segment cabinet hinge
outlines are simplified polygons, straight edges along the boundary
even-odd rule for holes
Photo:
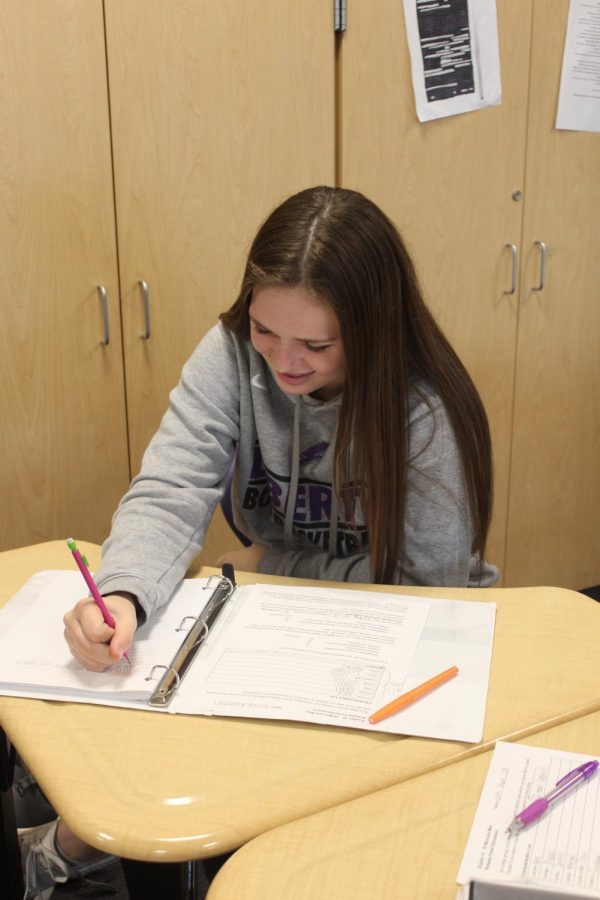
[[[346,29],[347,14],[346,5],[346,0],[334,0],[334,32],[344,32]]]

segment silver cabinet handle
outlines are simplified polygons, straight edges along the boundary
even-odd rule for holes
[[[139,280],[138,283],[141,289],[144,309],[144,322],[145,328],[144,332],[141,336],[143,340],[148,340],[151,334],[150,325],[149,296],[149,290],[147,282],[143,280]]]
[[[543,241],[535,241],[534,245],[540,247],[540,269],[539,282],[538,286],[531,288],[535,291],[541,291],[544,287],[545,282],[546,266],[547,244]]]
[[[107,290],[103,285],[97,285],[97,289],[99,293],[102,308],[103,330],[104,334],[100,344],[105,346],[109,344],[109,322],[108,313]]]
[[[518,260],[518,254],[517,245],[508,242],[505,247],[511,249],[512,261],[512,266],[511,285],[510,289],[502,293],[511,295],[515,293],[517,286]]]

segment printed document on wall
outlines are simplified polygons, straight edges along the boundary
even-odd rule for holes
[[[496,0],[404,0],[405,18],[417,115],[421,122],[472,111],[501,102],[501,85]]]
[[[600,132],[600,0],[571,0],[569,10],[563,60],[556,125],[557,129]]]

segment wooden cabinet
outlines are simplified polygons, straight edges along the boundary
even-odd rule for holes
[[[2,548],[73,534],[98,542],[108,534],[111,515],[159,422],[182,365],[200,338],[235,298],[250,241],[263,218],[282,199],[305,186],[334,182],[334,35],[330,0],[221,0],[172,0],[88,0],[61,0],[50,5],[10,0],[0,10],[3,84],[9,85],[5,127],[0,129],[0,237],[8,252],[3,255],[0,286],[4,311],[1,334],[3,384],[2,485],[3,501]],[[201,557],[211,562],[234,542],[231,532],[218,515]],[[111,336],[109,347],[101,346],[102,321],[96,283],[107,287]],[[141,281],[147,286],[150,332],[147,338]]]
[[[94,541],[103,539],[115,506],[129,481],[109,123],[101,0],[41,3],[30,0],[11,0],[0,5],[0,401],[0,549],[4,549],[73,534]],[[98,288],[99,283],[106,289],[108,344]]]
[[[158,0],[106,0],[106,22],[127,393],[132,473],[137,472],[144,449],[158,425],[183,364],[199,340],[236,298],[250,242],[262,220],[276,204],[302,187],[334,181],[334,36],[330,0],[284,0],[205,0],[193,3]],[[201,558],[209,562],[237,542],[219,514],[211,526]],[[143,338],[145,324],[141,280],[148,286],[150,339]]]
[[[112,513],[156,428],[186,357],[236,293],[249,243],[261,220],[284,196],[314,183],[338,183],[364,191],[392,216],[412,249],[431,308],[473,375],[488,409],[494,442],[496,489],[489,557],[501,567],[506,585],[546,583],[578,588],[600,581],[600,302],[600,256],[595,246],[600,228],[600,135],[554,130],[568,0],[501,0],[497,2],[503,89],[502,105],[421,125],[416,119],[402,4],[389,0],[349,3],[347,31],[338,40],[337,66],[331,0],[194,0],[57,0],[54,4],[7,0],[0,7],[0,303],[1,433],[0,437],[1,549],[74,534],[100,543],[108,531]],[[211,563],[233,539],[218,515],[201,559]],[[519,284],[512,294],[510,244],[518,249]],[[98,284],[106,288],[109,343],[103,345],[104,323]],[[539,287],[540,241],[548,247],[544,290]]]
[[[333,34],[329,3],[317,0],[302,4],[262,0],[165,4],[162,0],[106,0],[106,19],[113,144],[132,464],[135,472],[184,362],[200,338],[235,299],[249,243],[262,219],[281,199],[304,186],[333,180]],[[143,340],[144,320],[140,279],[148,284],[151,338]]]
[[[505,585],[549,583],[578,589],[600,581],[600,353],[599,253],[594,248],[600,232],[600,135],[557,132],[554,125],[569,0],[503,0],[497,4],[503,91],[502,105],[421,125],[416,118],[402,5],[388,0],[353,5],[341,48],[341,183],[362,190],[382,205],[400,228],[414,254],[429,304],[478,385],[490,418],[495,458],[495,509],[488,556],[502,568]],[[543,240],[548,246],[547,281],[543,291],[532,291],[539,279],[539,244]],[[520,285],[511,295],[511,243],[519,253]]]
[[[517,347],[510,497],[507,533],[506,578],[509,584],[554,584],[578,589],[600,583],[600,134],[559,131],[554,128],[568,8],[568,0],[535,0],[534,8],[523,225],[518,340]],[[544,288],[540,291],[540,241],[547,245],[547,259]]]

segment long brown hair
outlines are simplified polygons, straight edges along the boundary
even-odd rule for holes
[[[338,491],[346,485],[359,486],[369,538],[372,580],[377,583],[401,581],[409,446],[409,379],[422,376],[440,395],[455,432],[468,492],[474,534],[472,550],[483,559],[492,506],[492,455],[489,428],[484,408],[473,382],[424,303],[414,265],[395,226],[379,208],[359,192],[322,185],[299,192],[281,204],[264,222],[252,244],[237,301],[220,318],[236,334],[249,336],[248,308],[254,288],[266,285],[303,286],[332,306],[339,321],[347,373],[340,411],[335,456],[335,484]]]

